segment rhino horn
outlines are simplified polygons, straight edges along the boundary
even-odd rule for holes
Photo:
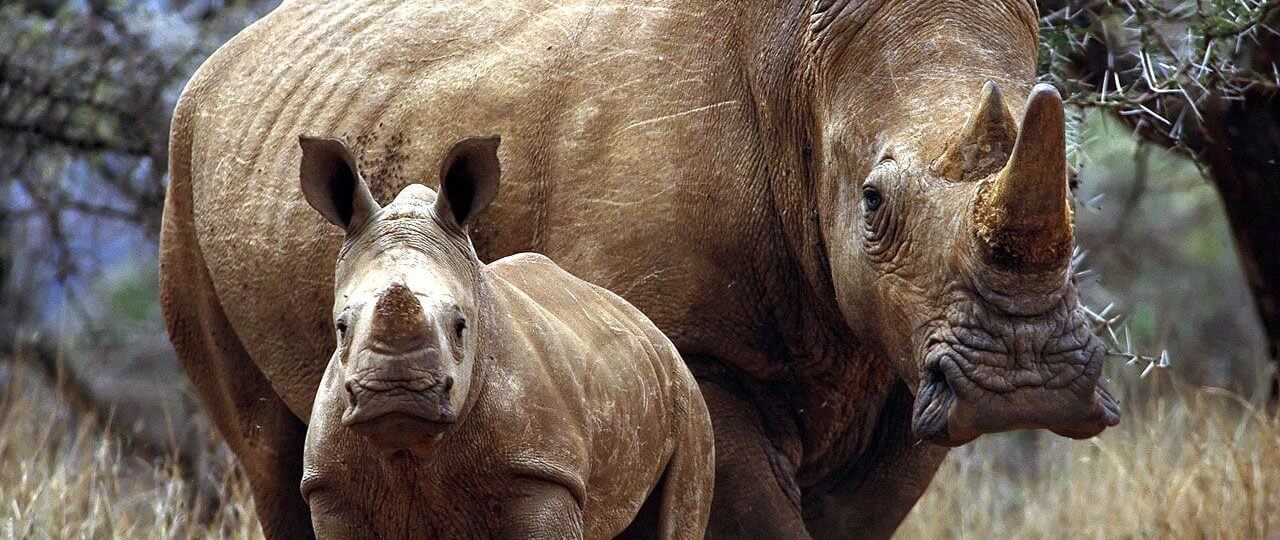
[[[1046,84],[1041,84],[1032,89],[1026,105],[1022,123],[1007,165],[995,175],[981,183],[973,213],[976,235],[988,261],[1003,267],[1034,271],[1063,266],[1069,259],[1072,243],[1072,216],[1068,199],[1068,179],[1066,158],[1064,113],[1062,100],[1056,89]]]
[[[395,352],[406,352],[416,350],[425,345],[432,331],[420,302],[412,291],[401,279],[397,278],[382,292],[375,306],[370,335],[380,347]]]
[[[1013,146],[1017,133],[1013,118],[1004,104],[1002,94],[994,81],[988,81],[984,86],[977,104],[964,125],[955,135],[940,158],[934,163],[934,173],[938,176],[955,181],[972,181],[981,179],[999,171],[1006,161]]]

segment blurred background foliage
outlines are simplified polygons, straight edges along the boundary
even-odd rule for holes
[[[174,458],[187,477],[219,477],[198,458],[218,450],[169,347],[157,299],[157,239],[167,171],[168,125],[178,94],[199,64],[231,36],[270,10],[278,2],[254,0],[19,0],[0,3],[0,306],[0,359],[23,359],[27,382],[55,389],[63,404],[61,421],[71,422],[80,416],[97,417],[98,430],[119,441],[114,448],[152,462]],[[0,384],[0,399],[0,405],[22,397],[49,396],[24,385]],[[14,363],[0,362],[0,383],[16,383]]]
[[[10,0],[0,4],[0,324],[0,359],[22,359],[29,377],[62,396],[64,421],[83,413],[112,421],[94,423],[120,445],[111,447],[149,460],[174,458],[186,477],[222,478],[199,458],[219,452],[200,416],[167,344],[156,293],[156,238],[165,185],[169,118],[178,94],[195,69],[216,47],[275,6],[275,0]],[[1171,370],[1191,384],[1224,387],[1259,402],[1270,391],[1280,327],[1280,106],[1276,1],[1255,0],[1042,0],[1042,78],[1061,88],[1073,106],[1071,133],[1079,186],[1075,190],[1078,241],[1084,253],[1082,290],[1088,304],[1113,319],[1119,348],[1171,355]],[[959,460],[995,455],[1034,463],[1042,443],[1038,435],[1014,434],[957,453]],[[1121,358],[1107,368],[1130,402],[1145,402],[1159,394],[1143,362],[1127,366]],[[15,362],[0,362],[0,415],[23,396],[49,394],[17,384]],[[0,458],[15,450],[0,440]]]
[[[1215,189],[1189,159],[1133,137],[1127,127],[1107,115],[1095,112],[1086,115],[1078,137],[1079,184],[1076,190],[1077,240],[1085,252],[1083,267],[1092,272],[1081,278],[1086,303],[1099,309],[1114,302],[1114,311],[1127,316],[1120,328],[1128,331],[1133,348],[1145,351],[1169,350],[1172,370],[1198,384],[1226,387],[1250,396],[1263,392],[1272,368],[1267,360],[1266,339],[1238,261],[1228,222]]]

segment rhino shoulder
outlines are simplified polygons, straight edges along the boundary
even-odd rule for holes
[[[600,308],[630,310],[634,309],[629,303],[606,289],[591,283],[569,272],[547,256],[537,253],[526,252],[508,256],[489,264],[488,268],[493,276],[509,284],[540,303],[552,298],[568,297],[581,306],[582,302],[592,301],[598,302]]]
[[[500,259],[487,266],[493,277],[520,293],[521,301],[527,300],[537,305],[539,310],[554,314],[559,321],[577,321],[571,326],[574,332],[584,334],[598,332],[604,335],[613,335],[620,331],[639,339],[653,343],[661,356],[678,356],[669,340],[645,314],[632,304],[612,291],[575,276],[544,255],[533,253],[520,253]]]
[[[530,265],[546,267],[552,267],[564,271],[555,262],[541,253],[527,252],[510,255],[494,261],[487,266],[496,271],[508,271],[513,268],[518,268],[522,265]]]

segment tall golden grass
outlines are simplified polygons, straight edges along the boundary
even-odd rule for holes
[[[108,419],[68,414],[53,392],[36,380],[13,373],[9,384],[0,387],[0,538],[171,538],[261,538],[246,480],[231,472],[224,482],[215,482],[202,494],[173,458],[145,458],[129,454],[127,445],[110,431],[101,429]],[[227,459],[211,452],[207,459]]]
[[[1089,441],[1070,441],[1046,435],[1012,434],[989,436],[952,453],[924,497],[898,532],[898,538],[1206,538],[1277,538],[1280,533],[1280,423],[1231,393],[1186,385],[1161,375],[1161,382],[1143,387],[1145,398],[1129,406],[1123,424]],[[8,388],[0,405],[0,538],[188,538],[209,537],[260,538],[245,479],[233,474],[203,504],[187,478],[171,460],[148,460],[128,455],[120,441],[98,429],[98,419],[68,417],[49,391],[19,385]]]
[[[988,436],[949,455],[928,491],[898,532],[899,538],[1233,538],[1280,539],[1280,421],[1235,394],[1218,389],[1194,387],[1163,374],[1143,388],[1144,399],[1128,407],[1121,425],[1087,441],[1073,441],[1041,434],[1034,435],[1035,452],[1017,451],[1028,436],[1016,434]]]

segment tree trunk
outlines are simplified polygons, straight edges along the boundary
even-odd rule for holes
[[[1224,205],[1236,244],[1237,251],[1267,337],[1270,358],[1280,360],[1280,98],[1269,92],[1249,92],[1242,101],[1226,101],[1224,109],[1218,112],[1216,121],[1205,126],[1207,139],[1200,147],[1200,157],[1207,165]],[[1270,382],[1269,396],[1272,404],[1280,400],[1280,373],[1275,373]]]

